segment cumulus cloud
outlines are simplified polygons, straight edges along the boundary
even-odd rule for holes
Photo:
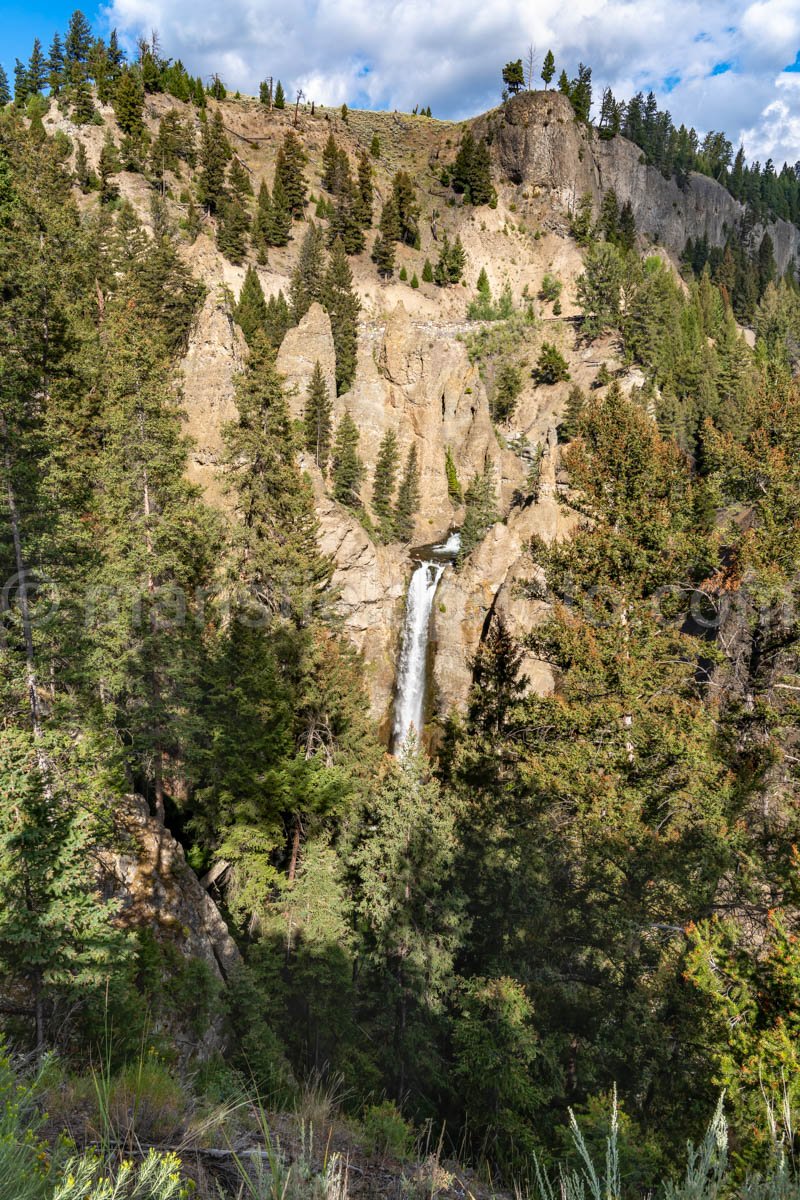
[[[263,77],[281,78],[290,95],[301,86],[308,98],[323,103],[401,109],[430,104],[436,116],[460,119],[499,102],[499,68],[533,42],[540,58],[549,47],[571,75],[581,60],[592,66],[596,87],[609,84],[621,98],[651,87],[676,120],[694,124],[699,130],[724,129],[735,142],[744,137],[749,154],[778,161],[800,159],[800,91],[797,74],[784,70],[800,51],[800,5],[797,0],[573,0],[567,6],[560,0],[498,0],[487,6],[468,0],[294,0],[193,0],[111,0],[103,18],[131,42],[157,28],[164,48],[198,74],[220,73],[227,85],[252,94]]]

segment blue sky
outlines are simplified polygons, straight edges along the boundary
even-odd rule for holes
[[[461,118],[498,103],[500,66],[534,43],[539,60],[549,47],[571,74],[580,60],[592,65],[597,92],[606,82],[623,98],[651,86],[678,122],[693,123],[699,130],[724,129],[735,142],[743,139],[750,158],[800,161],[800,0],[572,0],[567,6],[560,0],[497,0],[482,6],[468,0],[332,0],[192,0],[106,0],[100,6],[83,8],[101,35],[114,25],[132,48],[137,35],[158,29],[165,52],[182,59],[195,74],[219,72],[229,86],[253,93],[264,76],[280,77],[289,92],[301,86],[308,97],[324,103],[400,108],[431,104],[434,115]],[[27,58],[35,34],[47,45],[55,28],[65,29],[72,6],[45,2],[9,5],[0,1],[0,59],[10,76],[15,56]]]

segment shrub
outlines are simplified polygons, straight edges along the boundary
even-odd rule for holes
[[[385,1100],[380,1104],[370,1106],[366,1111],[364,1119],[364,1128],[366,1139],[372,1153],[388,1154],[398,1158],[407,1157],[413,1147],[414,1135],[413,1127],[405,1119],[393,1101]]]
[[[548,272],[544,276],[538,294],[540,299],[548,302],[555,303],[559,298],[563,289],[563,284],[558,278]]]
[[[542,346],[536,366],[533,373],[535,379],[541,384],[553,384],[571,379],[566,360],[554,344],[545,341]]]

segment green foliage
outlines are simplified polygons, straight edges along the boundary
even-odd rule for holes
[[[359,491],[365,472],[363,464],[358,456],[359,431],[348,410],[346,410],[337,427],[336,436],[333,451],[333,460],[332,475],[334,496],[339,502],[356,509],[361,507]]]
[[[285,93],[281,82],[279,78],[276,85],[274,99],[274,107],[279,110],[283,110],[285,107]]]
[[[601,243],[590,248],[586,256],[584,273],[578,278],[577,297],[584,313],[582,329],[587,337],[594,338],[607,329],[617,327],[620,320],[621,290],[625,274],[625,264],[619,253],[613,245]]]
[[[439,286],[447,286],[458,283],[462,277],[466,263],[466,255],[459,235],[452,244],[445,233],[441,246],[438,259],[432,274],[434,282]],[[423,270],[423,279],[426,274]]]
[[[370,153],[372,157],[376,159],[380,158],[381,152],[381,145],[380,138],[376,132],[372,137],[370,145]]]
[[[423,268],[422,275],[422,281],[428,283],[434,283],[434,276],[432,264],[428,258],[426,258]]]
[[[461,503],[463,499],[463,492],[459,481],[455,464],[450,446],[445,447],[445,469],[447,481],[448,495],[452,502],[457,505]]]
[[[216,240],[219,250],[228,260],[237,265],[243,262],[248,246],[248,234],[250,226],[250,219],[242,203],[234,196],[222,202],[218,213],[217,236]]]
[[[543,384],[552,384],[569,380],[570,376],[567,363],[565,358],[554,344],[549,342],[543,342],[533,374],[537,382]]]
[[[490,160],[488,146],[485,139],[476,140],[470,130],[466,130],[462,137],[460,147],[451,171],[451,182],[455,190],[464,195],[465,202],[475,206],[496,203],[496,193],[492,184]]]
[[[294,219],[301,219],[307,199],[307,183],[304,172],[307,157],[298,138],[292,130],[287,130],[276,158],[275,180],[280,182],[290,211]],[[276,108],[278,106],[276,90]]]
[[[410,1154],[414,1143],[414,1128],[405,1119],[395,1103],[390,1100],[385,1100],[378,1104],[370,1105],[365,1112],[363,1120],[364,1135],[372,1154],[387,1155],[401,1159],[407,1158]]]
[[[372,495],[372,509],[378,520],[378,528],[381,540],[387,542],[394,538],[394,523],[392,506],[394,499],[399,458],[397,434],[391,429],[386,432],[381,442],[373,476]]]
[[[256,337],[263,334],[266,322],[267,312],[266,302],[261,284],[257,273],[253,267],[248,267],[236,307],[234,311],[234,317],[242,330],[249,345],[253,345]]]
[[[461,544],[457,559],[457,565],[461,566],[466,558],[479,543],[498,518],[496,492],[496,480],[493,466],[488,462],[482,473],[474,475],[465,492],[464,497],[466,508],[464,521],[461,528]]]
[[[225,197],[225,172],[232,155],[232,149],[225,133],[221,112],[218,108],[210,118],[201,124],[201,142],[199,156],[200,171],[197,182],[198,200],[212,213],[217,213]]]
[[[507,360],[500,362],[495,373],[491,399],[491,409],[493,419],[501,423],[507,422],[512,417],[515,410],[517,400],[523,388],[523,370],[521,365]]]
[[[394,535],[397,540],[410,543],[414,532],[414,518],[418,509],[420,500],[419,475],[416,446],[414,444],[409,451],[403,475],[400,484],[392,517]]]
[[[316,361],[307,393],[304,415],[305,445],[306,450],[313,455],[317,465],[325,474],[330,453],[332,433],[332,401],[319,361]]]
[[[141,139],[144,129],[143,117],[144,91],[139,74],[131,69],[123,71],[117,83],[114,94],[114,112],[121,131],[134,139]]]
[[[514,95],[521,91],[525,84],[525,80],[522,59],[509,61],[502,70],[502,80],[509,92]]]
[[[538,294],[541,299],[554,304],[559,298],[563,289],[563,284],[557,277],[546,271],[543,277]]]
[[[357,361],[358,316],[361,306],[353,284],[353,277],[344,246],[340,239],[333,245],[327,270],[324,277],[322,300],[330,317],[336,358],[336,380],[337,396],[349,390],[355,376]]]
[[[590,193],[584,193],[581,197],[575,210],[570,216],[570,230],[579,245],[587,246],[591,243],[594,225],[593,216],[593,201]]]

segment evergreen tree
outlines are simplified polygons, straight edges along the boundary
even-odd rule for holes
[[[22,108],[25,104],[28,98],[28,74],[26,66],[18,57],[15,61],[14,76],[14,103],[17,108]]]
[[[216,243],[222,254],[231,262],[237,265],[242,263],[247,251],[250,222],[249,216],[239,199],[233,196],[222,201],[218,214]]]
[[[400,228],[396,207],[392,198],[388,198],[383,207],[379,224],[379,232],[373,245],[372,258],[376,264],[379,274],[385,278],[391,278],[394,272],[395,264],[395,244],[399,237]]]
[[[320,363],[316,361],[307,393],[304,413],[305,449],[314,456],[315,462],[322,472],[326,473],[331,446],[332,428],[332,402]]]
[[[99,173],[100,195],[102,203],[106,203],[117,198],[118,194],[118,186],[112,182],[112,177],[120,171],[120,163],[116,145],[108,132],[104,139],[100,155],[98,169]]]
[[[274,100],[274,107],[282,111],[285,107],[285,93],[281,81],[278,79],[276,86]]]
[[[260,265],[266,265],[268,258],[268,248],[270,244],[272,205],[268,186],[265,180],[262,180],[259,189],[251,232],[251,241],[254,248]]]
[[[257,337],[263,337],[266,318],[266,302],[258,275],[251,265],[246,272],[238,302],[234,311],[234,317],[241,329],[249,345],[253,345]]]
[[[117,121],[123,133],[135,139],[140,139],[144,131],[143,115],[144,91],[139,74],[131,69],[123,71],[116,85],[114,97],[114,110]]]
[[[393,523],[394,533],[397,540],[406,543],[410,542],[413,537],[415,523],[414,519],[418,509],[420,500],[419,473],[416,445],[412,445],[407,458],[404,473],[398,490],[397,499],[393,513]]]
[[[276,295],[270,296],[267,305],[265,326],[267,341],[275,351],[279,348],[287,331],[292,325],[291,312],[281,289]]]
[[[6,729],[0,751],[0,773],[4,782],[0,804],[0,977],[14,988],[22,984],[30,996],[34,1016],[36,1052],[40,1055],[54,1034],[60,1000],[62,1022],[69,1006],[85,1006],[93,993],[99,1000],[112,977],[123,973],[132,949],[127,935],[112,922],[118,905],[102,899],[84,864],[96,849],[97,825],[87,801],[96,783],[78,775],[67,751],[62,751],[59,778],[83,797],[80,807],[69,793],[54,793],[51,778],[43,776],[32,737]]]
[[[93,40],[90,23],[80,10],[76,10],[72,14],[69,21],[64,50],[64,63],[65,75],[67,83],[73,86],[86,82],[87,68],[88,59]]]
[[[534,376],[539,383],[546,384],[554,384],[558,382],[569,380],[570,376],[566,360],[555,345],[549,342],[543,342],[534,371]]]
[[[502,80],[508,90],[512,95],[516,95],[524,87],[525,81],[522,59],[508,62],[502,71]]]
[[[322,175],[321,179],[323,187],[332,193],[337,191],[340,177],[340,154],[338,146],[331,129],[322,154]]]
[[[4,107],[10,103],[12,98],[7,74],[0,63],[0,107]]]
[[[548,50],[543,61],[541,77],[545,84],[545,88],[549,87],[550,83],[554,76],[555,72],[555,62],[552,50]]]
[[[376,132],[372,137],[370,145],[370,153],[373,158],[378,159],[381,153],[381,147],[380,138]]]
[[[47,63],[42,48],[40,40],[35,38],[27,70],[27,83],[29,94],[34,95],[41,93],[47,82]]]
[[[47,63],[48,73],[47,81],[51,96],[56,97],[60,94],[65,81],[65,57],[63,44],[60,35],[56,32],[53,37],[49,51]]]
[[[496,194],[491,181],[490,161],[488,148],[485,139],[476,141],[471,131],[467,130],[463,135],[457,156],[453,166],[451,177],[454,189],[464,194],[465,201],[475,206],[496,202]]]
[[[562,419],[558,427],[559,440],[572,441],[578,434],[580,420],[586,401],[585,392],[576,384],[571,387],[568,395]]]
[[[307,184],[304,173],[304,167],[307,161],[307,157],[298,138],[292,130],[287,130],[276,159],[276,181],[280,179],[293,219],[301,219],[307,198]]]
[[[577,296],[584,313],[583,330],[587,337],[594,338],[607,328],[617,327],[620,319],[621,289],[624,276],[624,267],[619,253],[613,245],[599,244],[590,249],[586,257],[584,273],[578,279]]]
[[[372,493],[372,509],[378,520],[378,527],[381,539],[386,543],[394,538],[394,526],[393,505],[399,460],[397,434],[392,430],[387,430],[381,442],[373,476]]]
[[[86,79],[80,79],[73,86],[71,91],[72,111],[72,119],[77,124],[87,124],[93,119],[95,111],[94,102],[91,89]]]
[[[275,246],[285,246],[290,239],[293,219],[290,204],[283,183],[281,175],[276,173],[274,181],[268,220],[265,223],[269,244]]]
[[[228,183],[230,192],[242,205],[246,205],[250,196],[254,195],[249,173],[237,155],[234,155],[228,170]]]
[[[461,543],[457,558],[457,566],[461,566],[466,558],[485,536],[491,526],[498,519],[495,474],[492,465],[487,463],[482,473],[474,475],[464,494],[465,506],[465,517],[461,529]]]
[[[445,233],[440,249],[439,257],[432,273],[433,281],[439,286],[446,286],[457,283],[461,280],[466,262],[466,257],[460,237],[458,235],[452,244]]]
[[[330,316],[336,357],[336,376],[337,396],[349,389],[355,376],[357,361],[357,322],[361,305],[353,286],[352,272],[342,243],[338,240],[333,246],[323,288],[323,303]]]
[[[392,186],[392,198],[399,225],[399,240],[415,248],[419,248],[420,241],[418,220],[420,211],[416,198],[416,189],[413,181],[408,173],[401,170],[394,175]]]
[[[427,257],[423,266],[422,277],[423,282],[430,283],[434,283],[434,274],[432,265]]]
[[[370,228],[372,224],[372,217],[374,193],[372,178],[373,172],[369,157],[363,150],[359,156],[358,167],[356,215],[360,225],[364,229]]]
[[[299,323],[314,302],[325,303],[325,259],[324,236],[320,227],[311,221],[304,237],[291,279],[289,299],[294,322]]]
[[[200,169],[197,187],[199,201],[213,214],[217,213],[225,197],[225,173],[227,165],[232,156],[232,149],[225,133],[220,109],[216,109],[211,117],[202,123],[200,153],[199,157]]]
[[[361,509],[360,489],[365,473],[365,469],[358,455],[359,431],[348,409],[338,423],[333,450],[332,476],[334,498],[343,504],[354,509]]]

